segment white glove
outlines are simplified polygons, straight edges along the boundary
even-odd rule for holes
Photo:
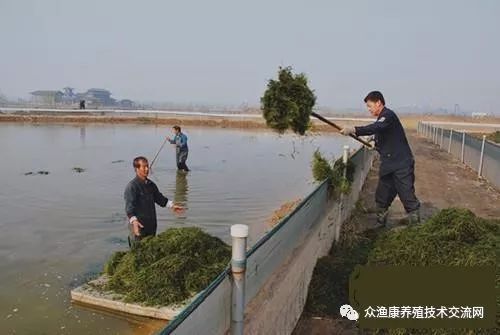
[[[343,135],[347,136],[351,135],[355,135],[355,128],[353,127],[346,127],[344,128],[339,132]]]

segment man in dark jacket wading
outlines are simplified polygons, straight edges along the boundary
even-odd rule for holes
[[[184,208],[167,199],[159,190],[155,183],[148,178],[149,172],[149,163],[145,157],[140,156],[133,159],[133,165],[136,175],[136,177],[130,181],[126,187],[124,194],[125,206],[125,210],[129,221],[131,233],[129,240],[130,247],[133,247],[135,243],[148,236],[152,236],[156,235],[157,225],[157,221],[155,203],[162,207],[167,207],[177,212],[182,212]]]

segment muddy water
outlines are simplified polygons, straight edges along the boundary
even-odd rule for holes
[[[154,156],[169,129],[155,126],[97,126],[0,124],[0,309],[0,334],[123,334],[148,333],[164,324],[146,319],[115,315],[70,304],[69,290],[99,272],[111,252],[127,248],[123,195],[124,187],[134,175],[130,160],[137,155]],[[158,208],[159,232],[169,227],[197,226],[228,242],[230,224],[238,223],[250,225],[250,245],[267,229],[266,220],[283,202],[305,196],[313,187],[310,162],[314,150],[320,146],[323,152],[338,156],[344,143],[353,143],[348,139],[331,135],[300,138],[290,135],[280,137],[273,133],[218,129],[193,128],[185,130],[189,137],[190,155],[187,164],[193,170],[187,175],[176,173],[173,147],[166,145],[156,163],[151,177],[166,196],[184,204],[188,209],[182,217],[176,217],[167,210]],[[47,170],[50,174],[36,174]]]

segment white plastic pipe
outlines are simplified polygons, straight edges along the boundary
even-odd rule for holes
[[[464,163],[464,156],[465,140],[465,130],[462,130],[463,134],[462,138],[462,142],[461,157],[461,162]]]
[[[335,225],[335,231],[334,238],[337,242],[340,236],[341,223],[343,222],[344,208],[344,194],[342,191],[340,194],[340,198],[338,204],[339,204],[338,219]],[[343,153],[342,160],[345,166],[343,173],[344,179],[347,175],[347,167],[346,165],[348,161],[349,155],[349,146],[344,144],[343,149]]]
[[[349,155],[349,145],[344,145],[343,148],[343,159],[342,159],[344,164],[347,164]]]
[[[481,150],[479,165],[478,170],[478,177],[481,177],[482,173],[483,162],[484,156],[484,150],[486,138],[486,135],[483,135]]]
[[[232,246],[232,259],[231,263],[232,279],[232,302],[231,315],[232,319],[231,324],[231,335],[243,335],[244,319],[245,293],[246,252],[248,232],[248,225],[236,224],[231,226]]]
[[[452,152],[451,151],[451,147],[453,135],[453,129],[451,129],[450,132],[450,136],[448,148],[448,153]]]

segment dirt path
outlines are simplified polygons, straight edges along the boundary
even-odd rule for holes
[[[416,161],[416,181],[415,185],[417,196],[422,203],[421,212],[424,220],[443,208],[458,207],[469,209],[479,216],[486,218],[500,218],[500,192],[485,180],[477,178],[477,173],[457,160],[434,144],[410,131],[407,135]],[[366,208],[370,209],[375,208],[374,196],[376,185],[378,181],[378,166],[377,162],[368,177],[360,198]],[[390,209],[389,225],[397,225],[399,221],[406,216],[401,203],[397,197]],[[368,214],[366,220],[371,221],[372,217]]]
[[[417,193],[424,205],[435,207],[440,209],[453,206],[467,208],[479,216],[487,218],[500,218],[500,193],[487,182],[483,180],[479,180],[476,172],[467,167],[457,160],[452,158],[447,152],[441,150],[435,145],[422,138],[417,138],[414,133],[410,135],[410,142],[416,158],[416,183]]]
[[[479,216],[486,218],[500,218],[500,192],[492,187],[487,181],[479,180],[476,173],[430,142],[416,135],[416,131],[409,131],[407,135],[416,160],[416,193],[422,204],[422,216],[424,220],[439,210],[449,207],[460,207],[469,209]],[[300,320],[293,335],[338,334],[358,334],[351,321],[334,318],[303,317]],[[375,208],[374,195],[378,179],[378,161],[368,176],[360,196],[360,204],[369,211],[356,218],[354,226],[357,231],[362,231],[371,227],[375,220],[374,214],[370,214],[370,209]],[[398,226],[401,219],[405,217],[404,208],[397,197],[390,209],[389,226]]]

